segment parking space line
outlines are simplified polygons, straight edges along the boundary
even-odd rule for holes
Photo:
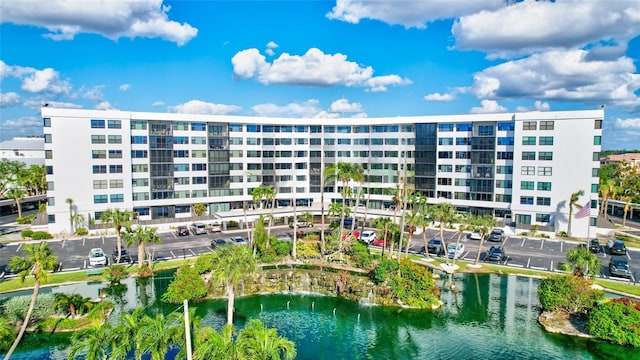
[[[629,254],[629,251],[627,251],[626,256],[627,256],[630,261],[631,259],[631,258]]]
[[[85,245],[86,238],[83,238],[82,241],[83,248]]]
[[[83,263],[83,268],[87,268],[86,260],[84,260]]]
[[[540,249],[541,251],[543,249],[544,241],[544,239],[542,239]]]
[[[530,266],[530,258],[528,258],[526,267],[529,268]]]
[[[563,252],[563,249],[564,241],[561,241],[560,251]]]
[[[66,239],[63,239],[61,243],[61,248],[64,248],[65,242],[66,244]]]
[[[195,256],[198,255],[191,249],[188,250]]]
[[[173,250],[168,251],[170,252],[172,257],[175,258],[177,258],[173,251]]]
[[[509,264],[509,266],[523,268],[524,266],[525,265],[517,264]]]
[[[544,271],[547,271],[547,268],[541,267],[531,266],[530,268],[532,269]]]
[[[525,242],[527,239],[528,238],[523,238],[522,240],[521,247],[524,247]]]
[[[16,252],[19,252],[23,244],[21,242],[16,249]]]
[[[550,268],[549,268],[552,273],[554,270],[553,263],[554,263],[552,259],[550,263]]]

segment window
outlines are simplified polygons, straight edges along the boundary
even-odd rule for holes
[[[135,187],[143,187],[148,186],[148,179],[144,178],[140,179],[132,179],[132,186]]]
[[[551,191],[551,182],[538,182],[537,185],[537,190],[542,191]]]
[[[592,168],[592,177],[599,177],[599,168]]]
[[[250,158],[260,158],[261,156],[261,151],[251,150],[247,150],[247,157]]]
[[[191,144],[204,145],[206,145],[206,137],[200,137],[194,136],[192,137],[191,138]]]
[[[206,151],[204,150],[192,150],[191,152],[191,156],[194,158],[205,158],[206,156]]]
[[[496,154],[496,158],[500,160],[513,160],[513,152],[497,152]]]
[[[321,138],[311,138],[310,141],[310,145],[321,145]],[[366,140],[368,140],[367,138]]]
[[[385,145],[398,145],[398,139],[396,138],[385,138]]]
[[[461,124],[456,124],[456,131],[462,132],[463,131],[467,131],[467,132],[472,130],[472,124],[468,123],[459,123]]]
[[[542,213],[536,213],[536,222],[541,223],[549,223],[550,221],[550,214]]]
[[[105,159],[106,157],[106,150],[92,150],[92,158],[95,159]]]
[[[173,157],[176,158],[188,158],[189,156],[189,150],[173,150]]]
[[[492,136],[494,133],[494,127],[491,125],[482,125],[478,126],[478,135],[481,136]]]
[[[599,185],[597,184],[591,184],[591,193],[598,193]]]
[[[543,206],[550,206],[551,204],[551,198],[547,197],[537,197],[536,200],[536,205]]]
[[[512,188],[512,180],[496,180],[496,188],[506,188],[508,189]]]
[[[441,132],[449,132],[453,131],[454,127],[454,124],[438,124],[438,131]]]
[[[207,178],[206,176],[202,176],[200,177],[192,177],[192,184],[206,184],[207,182]]]
[[[512,195],[508,194],[496,194],[495,201],[498,202],[502,202],[511,203],[512,199]]]
[[[338,145],[350,145],[351,143],[351,139],[340,138],[339,140],[338,138]]]
[[[541,136],[539,139],[539,145],[552,145],[554,144],[554,140],[552,136]]]
[[[455,168],[455,172],[458,173],[470,173],[471,171],[471,165],[456,165]]]
[[[43,118],[43,127],[51,127],[51,119],[49,118]]]
[[[110,189],[111,188],[123,188],[123,180],[121,179],[111,179],[109,182]]]
[[[540,121],[540,124],[539,129],[542,130],[554,130],[554,121]]]
[[[93,180],[93,189],[107,189],[107,180]]]
[[[441,159],[449,159],[453,158],[453,152],[451,151],[442,151],[438,152],[438,158]]]
[[[194,131],[206,131],[206,123],[197,123],[193,122],[195,123],[191,123],[191,130]]]
[[[53,175],[53,166],[49,165],[47,165],[46,168],[46,174],[49,175]]]
[[[47,200],[47,205],[50,206],[55,206],[55,198],[53,197],[48,197]]]
[[[189,164],[175,164],[173,165],[174,169],[174,172],[187,171],[189,171]]]
[[[593,209],[598,209],[598,199],[592,199],[591,201],[590,208]]]
[[[174,183],[178,185],[189,185],[190,183],[190,178],[188,177],[177,177],[179,178],[174,178]]]
[[[599,161],[600,159],[600,153],[598,152],[593,152],[592,157],[592,161]]]
[[[553,160],[553,153],[551,152],[539,152],[538,155],[539,160],[545,161],[549,161]]]
[[[107,173],[107,169],[106,165],[93,165],[93,171],[92,169],[93,174],[103,174]]]
[[[148,153],[147,150],[132,150],[131,153],[131,157],[134,158],[146,158],[148,157]]]
[[[94,195],[94,204],[108,203],[108,199],[107,195]]]
[[[148,172],[148,165],[146,164],[133,164],[132,167],[132,172],[137,173],[144,172]]]
[[[149,200],[149,193],[145,192],[135,192],[133,193],[132,194],[132,200],[135,201]],[[144,214],[140,214],[138,215],[142,215]]]
[[[131,139],[131,143],[134,144],[147,144],[147,137],[145,136],[132,136]]]
[[[108,138],[108,143],[111,144],[121,144],[122,142],[122,136],[120,135],[109,135]]]
[[[533,205],[534,203],[534,198],[531,196],[521,196],[520,199],[520,204],[527,205]]]
[[[525,166],[521,167],[521,175],[535,175],[535,167],[533,166]]]
[[[94,144],[105,144],[106,142],[106,137],[103,135],[91,135],[91,143]]]
[[[469,187],[471,183],[471,179],[459,178],[455,178],[455,183],[454,181],[455,186],[462,186]]]
[[[189,137],[187,136],[174,136],[173,139],[173,144],[188,144],[189,142]]]
[[[525,136],[527,137],[523,137],[522,141],[522,145],[536,145],[536,137],[534,136]]]
[[[133,130],[145,130],[147,129],[147,125],[146,121],[140,121],[132,120],[130,124],[130,128]]]
[[[124,202],[124,198],[123,194],[111,194],[110,197],[110,202],[113,203],[117,203]]]
[[[51,191],[55,190],[54,186],[54,182],[52,181],[48,181],[47,183],[47,187],[46,189],[50,191]]]
[[[455,154],[456,158],[459,159],[469,159],[471,156],[471,152],[465,151],[457,151]]]
[[[384,157],[387,158],[397,158],[398,156],[398,151],[384,151]]]
[[[438,140],[438,144],[441,145],[453,145],[453,138],[439,138]]]
[[[552,174],[552,168],[550,167],[538,167],[538,176],[551,176]]]
[[[453,170],[453,166],[451,165],[438,165],[438,172],[452,172]]]
[[[602,129],[602,121],[604,120],[596,119],[594,122],[594,129]]]
[[[333,139],[325,138],[324,141],[325,145],[335,145],[335,139]]]
[[[50,134],[44,134],[44,142],[47,143],[51,143],[52,141],[52,135]]]
[[[123,168],[122,165],[109,165],[109,173],[121,173],[123,172]]]
[[[109,150],[108,154],[110,159],[121,159],[122,157],[122,150]]]
[[[534,152],[523,152],[522,155],[522,160],[535,160],[536,158],[536,153]]]
[[[515,123],[513,122],[499,122],[497,125],[497,129],[500,131],[514,131],[515,127]]]
[[[243,128],[242,124],[229,124],[229,132],[242,132],[242,128]]]
[[[247,124],[246,127],[246,132],[250,133],[254,133],[261,132],[261,126],[256,124]]]
[[[105,120],[93,119],[91,121],[91,128],[105,128]]]
[[[521,190],[534,190],[534,182],[532,181],[521,181]]]
[[[498,137],[497,140],[497,144],[500,145],[514,145],[514,137],[510,136],[512,137]]]
[[[452,179],[450,178],[438,178],[437,180],[437,184],[440,185],[452,185]]]
[[[496,173],[499,174],[513,174],[513,166],[509,165],[504,165],[506,166],[496,166]]]
[[[111,129],[121,129],[121,120],[108,120],[107,123],[108,128]]]
[[[337,133],[351,133],[351,126],[338,126],[337,129]]]
[[[523,124],[523,130],[537,130],[537,125],[536,121],[524,121]]]
[[[601,145],[601,136],[594,136],[594,140],[593,144],[596,145]]]
[[[292,157],[292,151],[276,151],[276,157],[281,158],[288,158]]]

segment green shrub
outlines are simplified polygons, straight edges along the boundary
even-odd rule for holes
[[[28,309],[31,299],[31,295],[27,295],[23,296],[17,296],[9,298],[3,305],[3,311],[5,316],[12,322],[22,321],[24,318]],[[37,299],[34,309],[31,316],[31,321],[34,322],[51,316],[57,314],[54,308],[55,296],[52,294],[40,294]]]
[[[592,281],[584,278],[571,275],[561,275],[557,276],[551,276],[541,280],[538,289],[538,295],[541,306],[544,310],[553,312],[560,311],[570,314],[585,313],[594,307],[597,301],[601,300],[605,296],[602,290],[591,289]]]
[[[563,271],[572,271],[573,269],[572,265],[567,263],[565,263],[561,262],[557,264],[557,269]]]
[[[207,292],[207,288],[204,280],[196,270],[196,269],[188,265],[183,265],[178,270],[173,281],[169,285],[166,292],[162,295],[161,299],[166,302],[173,303],[182,303],[184,300],[197,301],[205,297]]]
[[[8,350],[12,344],[16,334],[15,327],[5,317],[0,317],[0,352],[4,352]]]
[[[392,259],[383,258],[379,264],[375,268],[373,273],[373,277],[376,281],[380,283],[384,282],[389,279],[391,275],[397,272],[399,265],[397,261]]]
[[[271,248],[275,251],[277,255],[282,256],[286,256],[291,253],[292,249],[292,242],[282,241],[276,239],[276,240],[271,243]]]
[[[76,234],[81,236],[83,235],[87,235],[88,233],[88,229],[84,227],[79,227],[81,228],[76,229]]]
[[[351,255],[351,259],[357,267],[364,269],[370,269],[373,263],[373,258],[369,250],[368,246],[364,243],[360,241],[356,241],[349,253]]]
[[[612,301],[598,304],[589,314],[587,325],[588,332],[593,335],[599,338],[611,341],[620,345],[630,345],[636,347],[640,347],[640,312],[640,303],[636,303],[629,299],[617,299]]]
[[[42,240],[51,239],[52,237],[53,236],[49,233],[45,231],[35,231],[31,236],[33,240]]]
[[[227,228],[237,228],[239,227],[239,223],[236,221],[235,221],[232,220],[227,222]]]
[[[30,229],[26,229],[21,231],[21,237],[24,239],[29,238],[33,236],[33,231]]]
[[[118,283],[122,280],[127,278],[127,273],[126,268],[124,265],[116,264],[108,267],[105,272],[105,278],[113,284]]]
[[[423,308],[428,308],[438,303],[438,292],[431,272],[426,267],[419,265],[408,259],[403,259],[399,267],[400,275],[393,275],[390,279],[389,284],[392,294],[404,304],[412,307]]]
[[[34,217],[32,216],[27,216],[25,217],[20,217],[16,219],[16,222],[19,224],[24,224],[22,225],[31,224]]]
[[[568,237],[568,235],[566,231],[559,231],[556,235],[559,237]]]
[[[203,274],[212,270],[213,264],[213,260],[214,254],[212,253],[207,253],[203,255],[202,255],[197,258],[195,263],[194,266],[195,269],[198,274]]]
[[[309,259],[320,258],[320,250],[319,243],[314,241],[297,241],[297,257],[304,259]]]

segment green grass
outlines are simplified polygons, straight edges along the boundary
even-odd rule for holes
[[[620,240],[624,241],[626,246],[640,248],[640,238],[627,235],[616,232],[615,237]]]

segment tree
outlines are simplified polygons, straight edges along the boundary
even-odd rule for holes
[[[95,323],[78,331],[74,332],[71,338],[71,346],[67,358],[70,360],[75,359],[77,355],[83,352],[87,352],[83,358],[86,360],[104,360],[108,359],[109,351],[112,345],[111,338],[113,335],[113,326],[108,322],[103,324]]]
[[[559,311],[568,314],[585,313],[595,306],[596,302],[604,297],[603,291],[591,288],[592,283],[590,279],[568,275],[560,275],[558,276],[550,276],[541,280],[538,287],[538,297],[543,310],[555,312]]]
[[[69,205],[69,212],[70,230],[70,234],[73,234],[74,232],[74,225],[73,227],[74,220],[73,207],[74,201],[72,198],[68,198],[64,201]]]
[[[41,283],[46,283],[49,278],[49,271],[53,271],[57,268],[58,264],[57,258],[52,252],[47,243],[43,242],[35,244],[26,244],[22,247],[25,257],[15,256],[10,259],[9,266],[16,273],[21,285],[29,275],[34,277],[34,287],[33,294],[24,321],[14,342],[5,356],[5,360],[8,360],[21,340],[28,325],[36,302]]]
[[[601,263],[599,258],[594,254],[586,247],[576,247],[569,250],[566,255],[567,261],[574,266],[574,276],[584,276],[586,272],[586,274],[593,276],[597,275],[600,271],[601,267]]]
[[[197,301],[202,299],[207,294],[207,288],[204,280],[192,266],[185,264],[180,267],[176,273],[173,280],[170,282],[166,292],[162,296],[162,300],[170,303],[179,304],[184,300]]]
[[[601,179],[599,188],[600,194],[602,198],[602,202],[600,211],[602,215],[605,215],[608,207],[608,202],[610,198],[615,198],[616,183],[615,179],[610,179],[605,180]]]
[[[63,293],[56,293],[55,296],[56,300],[53,305],[57,309],[74,317],[81,314],[87,313],[91,309],[94,304],[89,297],[84,297],[79,294],[74,294],[70,295]]]
[[[156,233],[156,228],[138,226],[134,229],[127,228],[126,232],[122,235],[126,243],[130,244],[137,243],[138,253],[138,262],[139,268],[143,266],[145,259],[145,246],[148,244],[158,244],[162,242],[162,238]]]
[[[139,327],[136,336],[139,340],[140,348],[140,353],[144,354],[149,353],[151,360],[164,360],[168,350],[178,344],[180,340],[178,339],[179,327],[182,326],[181,322],[182,314],[178,313],[173,313],[167,318],[163,314],[159,313],[153,317],[147,316],[143,317]]]
[[[378,230],[379,229],[382,232],[383,236],[383,238],[382,257],[384,257],[384,252],[387,245],[387,238],[390,227],[392,223],[391,219],[387,217],[381,217],[374,220],[374,224]]]
[[[492,228],[496,226],[496,221],[494,217],[490,214],[486,214],[482,216],[473,216],[471,221],[475,231],[476,230],[479,231],[481,236],[479,248],[475,259],[474,264],[477,265],[479,261],[481,252],[486,236],[490,232]]]
[[[265,328],[260,320],[254,319],[249,321],[243,330],[239,334],[236,345],[247,359],[261,359],[265,360],[288,359],[294,359],[296,355],[296,351],[295,344],[291,341],[283,337],[277,335],[276,329],[269,328]]]
[[[256,263],[249,248],[245,246],[226,245],[218,248],[214,254],[212,261],[213,265],[212,279],[215,283],[226,287],[228,299],[227,316],[227,324],[233,324],[233,316],[235,291],[235,287],[243,280],[245,276],[252,274],[256,271]]]
[[[198,203],[193,205],[193,210],[196,216],[199,216],[197,217],[204,215],[207,211],[207,207],[205,204],[201,203]]]
[[[443,250],[444,248],[446,252],[447,246],[446,241],[444,237],[444,228],[445,224],[451,223],[456,217],[456,211],[452,204],[448,203],[438,203],[438,204],[431,206],[429,213],[431,218],[439,222],[440,232],[440,241],[441,239]],[[448,263],[448,258],[446,259],[447,263]]]
[[[572,222],[573,210],[574,208],[579,209],[583,208],[582,207],[578,202],[580,198],[584,195],[584,190],[580,190],[575,192],[570,195],[569,204],[569,213],[568,218],[567,233],[570,238],[571,234],[571,226]]]
[[[120,263],[121,255],[122,241],[121,234],[122,228],[131,226],[131,221],[133,218],[133,212],[129,210],[121,210],[117,208],[113,209],[108,209],[103,212],[101,216],[101,221],[107,224],[112,224],[116,231],[116,248],[117,250],[116,263]]]
[[[114,347],[111,355],[111,359],[126,359],[128,353],[132,350],[134,350],[134,359],[139,360],[142,358],[141,338],[137,334],[143,320],[145,308],[143,307],[136,307],[133,311],[120,314],[117,325],[114,330],[113,338],[121,345],[117,347]]]
[[[7,321],[7,319],[3,317],[0,317],[0,352],[2,352],[9,348],[14,339],[15,333],[14,326]]]
[[[193,356],[194,360],[207,360],[211,359],[228,360],[234,360],[238,358],[235,353],[236,345],[233,337],[235,332],[234,326],[227,324],[218,332],[210,327],[203,327],[198,330],[194,338],[194,347]]]
[[[16,204],[18,212],[18,217],[20,218],[22,217],[22,213],[20,201],[25,198],[25,192],[22,188],[18,187],[13,187],[8,190],[7,195],[8,196],[14,200]]]
[[[18,175],[24,167],[24,163],[16,161],[12,161],[7,159],[0,159],[0,199],[4,198],[8,190],[13,187],[17,185],[17,181]]]
[[[409,210],[405,218],[405,223],[408,228],[408,234],[407,243],[405,247],[405,258],[408,258],[409,249],[411,240],[417,228],[421,221],[424,216],[420,211],[416,209],[411,209],[413,210]]]

